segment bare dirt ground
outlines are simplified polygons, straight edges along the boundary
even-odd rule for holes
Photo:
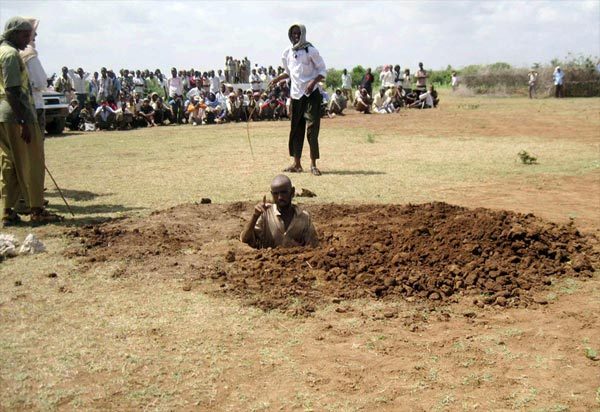
[[[546,174],[531,180],[519,178],[439,188],[427,195],[440,201],[409,205],[320,203],[311,199],[303,205],[312,213],[323,242],[317,249],[257,251],[240,244],[237,238],[252,209],[252,203],[187,204],[100,223],[38,229],[37,234],[48,241],[49,254],[2,262],[0,316],[4,329],[0,334],[0,409],[107,410],[275,410],[388,411],[479,410],[589,411],[600,408],[600,245],[600,172],[593,170],[570,175]],[[399,123],[392,117],[364,117],[354,113],[326,124],[330,128],[364,128],[377,132],[430,136],[540,136],[598,147],[600,131],[597,109],[566,117],[541,108],[538,114],[519,109],[512,100],[476,103],[499,106],[480,110],[470,103],[437,113],[438,121],[423,129],[424,112],[411,112]]]

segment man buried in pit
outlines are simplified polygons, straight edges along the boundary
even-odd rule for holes
[[[292,204],[295,190],[290,179],[284,175],[278,175],[271,181],[271,192],[273,199],[273,203],[267,203],[265,195],[262,203],[256,204],[252,217],[243,230],[240,237],[241,241],[255,248],[265,248],[281,246],[285,247],[302,246],[318,246],[318,238],[309,213]]]

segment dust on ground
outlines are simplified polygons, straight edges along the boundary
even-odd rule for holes
[[[183,277],[190,283],[202,283],[215,293],[230,295],[266,310],[278,309],[295,314],[310,314],[327,303],[358,298],[423,300],[435,304],[455,302],[462,296],[470,296],[472,304],[482,307],[488,305],[526,307],[533,303],[546,303],[533,298],[535,292],[548,285],[557,277],[591,277],[600,259],[594,247],[597,243],[595,236],[582,234],[573,224],[556,224],[536,217],[508,211],[495,211],[481,208],[473,209],[436,202],[418,205],[316,205],[306,208],[313,214],[322,242],[318,248],[282,248],[254,250],[236,241],[252,207],[242,202],[226,205],[185,205],[154,213],[145,218],[129,219],[76,229],[71,233],[80,243],[67,251],[69,255],[82,256],[87,265],[97,262],[116,261],[125,262],[117,277],[141,271]]]

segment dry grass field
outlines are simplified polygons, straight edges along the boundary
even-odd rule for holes
[[[240,298],[220,293],[221,280],[211,278],[209,268],[226,266],[225,253],[250,254],[235,238],[254,203],[268,193],[269,180],[287,165],[287,121],[195,127],[185,125],[120,132],[72,133],[46,139],[47,164],[76,214],[60,225],[3,229],[21,240],[32,231],[46,244],[47,253],[6,259],[0,265],[0,410],[33,410],[416,411],[527,410],[544,412],[600,410],[600,266],[592,278],[557,276],[545,287],[530,291],[533,304],[518,307],[476,306],[469,294],[435,305],[423,299],[329,299],[307,316],[279,310],[264,311]],[[530,213],[551,223],[576,225],[597,253],[600,233],[600,99],[460,98],[445,92],[439,109],[384,116],[355,114],[321,121],[321,178],[306,173],[290,175],[297,189],[311,189],[318,197],[297,199],[307,207],[351,205],[416,204],[437,201],[467,207]],[[198,242],[163,257],[126,258],[121,245],[105,245],[108,258],[92,261],[68,252],[79,244],[73,232],[105,227],[102,222],[112,226],[198,230]],[[53,210],[68,214],[49,178],[47,195]],[[517,156],[522,149],[537,157],[539,163],[525,166]],[[206,214],[192,204],[209,197],[215,205],[203,205]],[[314,213],[316,227],[328,224]]]

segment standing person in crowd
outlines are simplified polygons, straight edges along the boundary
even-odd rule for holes
[[[40,128],[43,137],[45,133],[45,119],[43,93],[47,87],[47,75],[39,59],[35,44],[35,39],[37,35],[37,29],[39,25],[39,20],[35,19],[28,19],[33,28],[31,40],[24,50],[20,52],[21,57],[26,65],[29,77],[35,108],[36,108],[38,124]]]
[[[116,75],[112,69],[107,71],[107,75],[111,78],[113,85],[112,92],[110,96],[114,102],[116,102],[121,92],[122,87],[121,86],[121,82],[117,79]]]
[[[412,92],[412,78],[409,69],[405,69],[402,82],[402,88],[406,94],[408,94]]]
[[[7,20],[3,33],[0,37],[0,158],[2,169],[0,183],[0,193],[2,193],[2,225],[7,226],[19,224],[21,219],[13,209],[20,195],[24,195],[31,212],[30,223],[35,224],[59,222],[63,218],[44,209],[44,198],[43,194],[45,174],[45,163],[42,134],[39,128],[30,89],[29,79],[25,65],[19,54],[19,50],[24,50],[31,40],[34,28],[30,22],[20,17],[13,17]]]
[[[380,78],[381,88],[385,89],[386,90],[392,87],[395,85],[393,72],[391,70],[391,65],[385,65],[383,68],[382,72],[380,74]]]
[[[320,123],[321,94],[317,86],[319,82],[325,79],[326,73],[326,64],[316,48],[306,40],[306,30],[304,26],[299,24],[293,24],[288,31],[288,37],[292,45],[283,51],[282,60],[285,72],[276,77],[270,82],[270,86],[274,87],[282,80],[290,78],[291,84],[290,90],[291,100],[291,128],[289,138],[289,153],[294,159],[293,164],[285,169],[286,172],[302,173],[301,159],[305,133],[306,132],[310,148],[311,166],[311,173],[319,177],[321,173],[317,166],[316,162],[320,157],[318,140]]]
[[[68,73],[72,81],[75,92],[76,97],[79,103],[79,107],[83,108],[88,97],[88,80],[90,74],[85,72],[80,66],[75,73],[71,68]]]
[[[529,98],[532,99],[535,97],[536,93],[536,86],[538,74],[535,70],[530,70],[528,74],[528,88]]]
[[[89,83],[89,96],[95,100],[97,99],[99,91],[99,74],[98,72],[94,72],[92,78]]]
[[[554,83],[555,87],[555,97],[558,98],[563,98],[564,96],[564,92],[563,88],[564,84],[564,73],[560,67],[561,66],[557,66],[554,71],[553,76]]]
[[[68,101],[72,100],[72,96],[74,89],[73,81],[69,76],[69,71],[66,66],[62,68],[62,72],[61,76],[56,79],[54,86],[55,91],[60,93],[64,93]]]
[[[158,79],[157,79],[152,71],[151,70],[148,74],[147,78],[144,80],[145,84],[145,88],[147,91],[148,95],[156,94],[164,98],[164,96],[162,88]]]
[[[371,72],[371,68],[367,68],[367,70],[361,82],[361,87],[367,90],[368,95],[372,95],[372,84],[374,81],[374,77]]]
[[[419,61],[418,67],[419,65],[419,68],[416,73],[415,78],[416,76],[416,90],[417,94],[423,93],[427,91],[427,87],[426,83],[427,81],[428,75],[426,71],[423,67],[423,63]]]
[[[142,77],[141,75],[141,71],[140,70],[136,70],[135,75],[133,79],[133,90],[143,97],[146,87],[146,83]]]
[[[226,77],[221,69],[220,68],[217,72],[217,75],[219,79],[220,83],[225,83],[226,81]]]
[[[99,89],[97,99],[98,101],[102,101],[113,95],[113,90],[114,88],[112,79],[108,76],[106,67],[102,67],[100,73],[99,85]]]
[[[171,70],[172,77],[168,79],[167,84],[168,89],[169,103],[172,109],[175,119],[180,125],[183,121],[184,116],[183,109],[183,81],[178,75],[176,68],[173,67]]]
[[[343,72],[341,78],[342,83],[341,88],[341,90],[344,95],[346,99],[346,101],[353,102],[352,87],[352,77],[347,71],[344,67]]]
[[[252,69],[251,75],[250,78],[251,87],[254,92],[259,91],[261,91],[262,87],[262,80],[258,74],[257,75],[256,69]]]
[[[216,75],[215,74],[214,70],[209,71],[209,77],[210,83],[209,92],[213,93],[217,93],[219,91],[221,82],[220,77]]]
[[[452,90],[453,92],[457,90],[459,85],[459,79],[456,71],[453,71],[451,74],[451,84]]]
[[[229,83],[236,83],[236,79],[235,60],[233,60],[233,56],[229,56],[229,65],[227,66],[229,69],[229,80],[226,81]]]
[[[393,69],[394,82],[394,86],[397,88],[401,88],[402,86],[403,75],[402,74],[400,65],[395,65]]]

